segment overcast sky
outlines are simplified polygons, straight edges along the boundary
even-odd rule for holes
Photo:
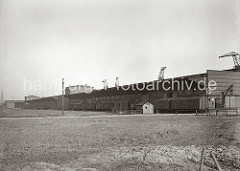
[[[172,77],[206,72],[207,69],[215,69],[219,70],[233,68],[232,58],[218,59],[219,55],[232,51],[240,52],[240,0],[234,0],[156,0],[0,0],[0,88],[4,90],[5,99],[23,99],[25,95],[32,94],[42,96],[61,94],[61,78],[65,77],[65,85],[87,84],[101,89],[103,79],[108,79],[109,86],[113,86],[117,75],[120,79],[120,85],[157,79],[158,74],[161,66],[166,66],[165,77]],[[44,83],[51,82],[52,87],[36,91],[30,90],[29,83],[40,85],[44,88]],[[24,83],[26,87],[24,91]]]

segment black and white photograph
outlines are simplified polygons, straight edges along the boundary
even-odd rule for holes
[[[240,0],[0,0],[0,171],[240,171]]]

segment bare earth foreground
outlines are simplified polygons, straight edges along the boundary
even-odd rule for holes
[[[131,171],[139,170],[144,171],[175,170],[198,170],[202,147],[205,146],[207,150],[205,157],[204,170],[216,170],[213,162],[208,153],[213,150],[221,166],[225,170],[240,170],[240,128],[239,117],[213,116],[175,115],[162,115],[158,114],[154,115],[111,115],[106,113],[84,112],[68,112],[62,117],[60,111],[42,111],[20,110],[18,111],[7,111],[0,117],[0,170],[18,171],[16,170],[33,171],[31,170],[41,171]]]

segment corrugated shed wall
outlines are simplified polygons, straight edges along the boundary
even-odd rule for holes
[[[236,96],[240,96],[240,72],[232,71],[207,71],[208,75],[208,82],[212,80],[214,80],[217,84],[216,90],[212,91],[211,90],[211,95],[215,95],[220,96],[222,91],[223,92],[225,91],[230,87],[228,86],[233,85],[233,88],[232,95]]]

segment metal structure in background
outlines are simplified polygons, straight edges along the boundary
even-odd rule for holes
[[[164,80],[164,72],[166,68],[167,67],[161,67],[160,72],[158,76],[158,80],[160,81]]]
[[[116,88],[119,87],[119,77],[116,77],[115,86]]]
[[[62,78],[62,101],[61,99],[62,103],[61,105],[62,107],[62,115],[64,115],[64,78]]]
[[[225,105],[226,101],[226,96],[228,93],[234,91],[232,90],[233,86],[234,85],[230,85],[227,90],[226,89],[223,93],[222,91],[222,107],[223,107],[227,106]]]
[[[107,79],[104,79],[102,82],[105,90],[108,89],[108,84]]]
[[[234,64],[234,68],[240,69],[240,58],[239,53],[233,52],[232,50],[232,52],[219,56],[219,58],[232,57]]]

